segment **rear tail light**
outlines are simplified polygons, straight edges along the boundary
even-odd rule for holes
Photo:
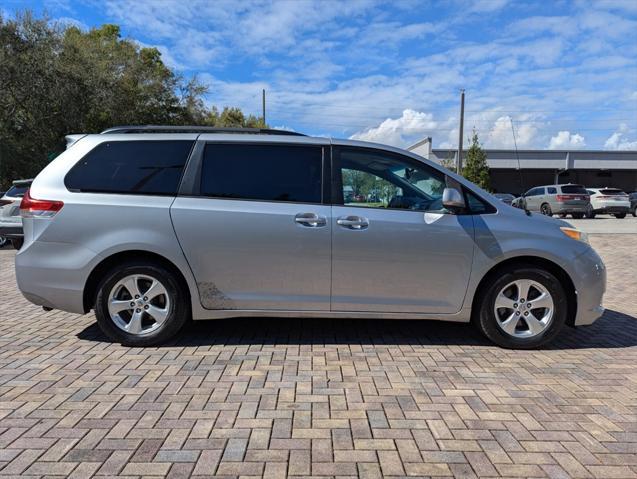
[[[59,210],[64,206],[62,201],[47,200],[35,199],[30,196],[30,190],[27,191],[22,199],[20,206],[20,215],[24,218],[50,218],[56,215]]]
[[[589,200],[589,196],[585,195],[567,194],[556,195],[556,200],[559,202],[563,202],[573,200],[584,200],[588,201]]]

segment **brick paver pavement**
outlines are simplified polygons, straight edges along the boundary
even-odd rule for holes
[[[44,311],[24,301],[15,288],[12,251],[0,250],[0,476],[87,478],[93,476],[159,477],[218,476],[316,476],[595,477],[637,477],[637,235],[594,236],[592,240],[609,266],[608,312],[592,328],[567,329],[551,348],[539,351],[508,351],[492,346],[467,325],[426,322],[356,320],[346,321],[241,319],[192,324],[181,338],[163,348],[132,349],[106,342],[91,317]]]

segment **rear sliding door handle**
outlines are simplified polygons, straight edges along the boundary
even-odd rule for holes
[[[295,216],[294,220],[297,224],[308,227],[324,227],[327,223],[326,217],[313,213],[300,213]]]
[[[366,229],[369,225],[369,221],[367,218],[356,216],[344,216],[346,217],[341,217],[337,219],[337,224],[343,227],[348,229],[357,230]]]

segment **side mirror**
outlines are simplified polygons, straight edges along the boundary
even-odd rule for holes
[[[451,211],[455,211],[460,210],[465,208],[466,206],[463,195],[457,189],[448,187],[444,189],[442,197],[442,202],[443,206]]]

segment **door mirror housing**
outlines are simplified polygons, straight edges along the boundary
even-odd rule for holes
[[[453,212],[466,208],[464,197],[460,191],[455,188],[450,188],[448,187],[443,190],[442,201],[443,206],[449,210]]]

